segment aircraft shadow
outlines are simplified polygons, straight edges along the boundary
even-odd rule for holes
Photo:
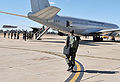
[[[44,42],[55,43],[66,43],[63,41],[42,41],[40,42]]]
[[[66,43],[63,41],[45,41],[40,40],[36,41],[30,41],[33,42],[41,42],[52,43]]]
[[[120,72],[118,71],[104,71],[92,70],[87,70],[83,71],[73,71],[74,73],[81,72],[89,73],[93,73],[106,74],[115,74]]]
[[[113,41],[103,41],[103,42],[95,42],[91,40],[81,40],[80,43],[79,43],[80,45],[88,45],[88,46],[100,46],[100,45],[114,45],[113,43],[120,43],[120,41],[113,42]],[[43,40],[35,40],[30,42],[48,42],[48,43],[62,43],[62,44],[65,43],[65,39],[62,39],[62,41],[58,41],[61,40],[61,39],[58,39],[58,38],[43,38]],[[54,42],[53,40],[55,40]],[[63,41],[64,40],[64,41]]]
[[[44,39],[55,40],[65,40],[67,39],[55,38],[41,38]]]

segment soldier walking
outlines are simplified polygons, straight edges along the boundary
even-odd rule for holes
[[[68,65],[68,67],[67,71],[73,71],[73,69],[75,65],[75,59],[77,50],[79,45],[80,37],[79,36],[75,36],[74,34],[74,30],[71,30],[70,33],[71,34],[67,37],[66,44],[65,48],[63,49],[67,49],[67,53],[66,54],[65,50],[64,51],[64,53],[66,57],[66,61]]]

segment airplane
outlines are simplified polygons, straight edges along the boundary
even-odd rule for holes
[[[93,36],[93,41],[103,41],[103,38],[101,38],[101,34],[102,35],[105,33],[109,33],[113,38],[115,41],[115,34],[120,31],[119,27],[115,24],[108,23],[95,21],[91,20],[82,19],[70,17],[64,16],[60,16],[56,14],[61,10],[61,9],[57,7],[53,6],[50,6],[49,2],[47,1],[49,0],[31,0],[31,5],[32,11],[28,13],[28,15],[27,16],[21,15],[5,12],[0,11],[0,13],[3,13],[13,15],[24,17],[32,20],[41,24],[48,27],[46,29],[42,34],[39,35],[37,39],[38,39],[44,35],[48,30],[50,28],[52,28],[60,32],[61,33],[68,33],[71,31],[69,30],[74,30],[75,34],[85,36]]]

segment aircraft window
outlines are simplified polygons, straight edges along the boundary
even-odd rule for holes
[[[54,22],[60,22],[60,20],[54,20]]]

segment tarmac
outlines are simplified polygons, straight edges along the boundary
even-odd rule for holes
[[[64,45],[65,45],[66,36],[50,35],[44,35],[41,40],[30,40],[26,41],[22,40],[22,36],[20,40],[19,40],[4,38],[3,39],[3,35],[0,35],[0,82],[120,82],[120,42],[113,42],[109,40],[105,40],[104,42],[93,42],[91,37],[86,39],[87,38],[81,37],[82,41],[80,43],[76,59],[76,65],[73,72],[69,72],[65,70],[67,70],[67,65],[64,58],[64,55],[62,54]]]

